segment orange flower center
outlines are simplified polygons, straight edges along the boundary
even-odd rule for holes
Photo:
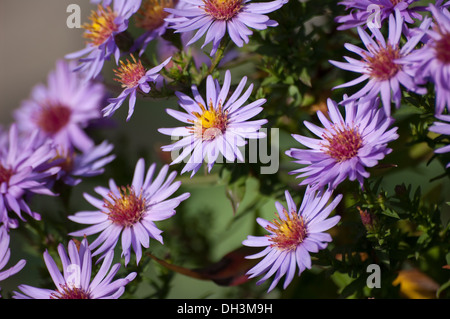
[[[232,18],[242,9],[243,5],[243,0],[203,0],[204,4],[204,9],[207,14],[213,17],[218,20],[228,20]]]
[[[266,229],[274,233],[273,235],[268,235],[273,243],[272,246],[277,248],[281,250],[292,250],[296,248],[299,244],[303,242],[307,235],[307,230],[302,217],[297,214],[297,212],[291,212],[291,216],[286,209],[283,209],[285,219],[281,219],[277,212],[275,214],[278,219],[274,219],[271,224],[266,227]]]
[[[120,65],[117,70],[113,70],[117,78],[113,80],[120,82],[124,88],[132,88],[138,85],[139,80],[145,75],[146,71],[142,64],[142,63],[139,59],[137,62],[133,55],[131,55],[133,62],[130,62],[127,58],[127,62],[120,61]]]
[[[146,208],[145,200],[141,194],[137,196],[134,189],[130,186],[124,187],[122,186],[119,190],[119,197],[112,192],[109,193],[109,197],[112,201],[112,202],[104,198],[104,206],[109,219],[114,223],[123,227],[128,227],[132,226],[138,222],[143,218]]]
[[[366,58],[369,63],[370,76],[381,81],[390,79],[395,76],[400,69],[401,69],[401,65],[394,63],[396,59],[400,58],[400,53],[398,47],[393,47],[388,43],[386,48],[380,47],[380,49],[374,57],[367,56]]]
[[[326,148],[325,152],[340,163],[356,156],[358,152],[362,145],[362,139],[359,132],[356,128],[347,128],[343,129],[339,127],[333,126],[333,132],[331,137],[325,135],[324,138],[328,141],[328,145],[324,146]]]
[[[112,34],[118,30],[118,26],[114,22],[117,16],[117,15],[109,6],[105,8],[98,4],[98,11],[92,11],[90,18],[91,24],[87,23],[82,26],[86,30],[83,36],[95,45],[98,46],[104,43]]]
[[[136,25],[140,28],[151,31],[156,29],[164,24],[164,19],[170,14],[163,9],[167,8],[174,8],[178,0],[148,0],[143,3],[136,16]]]

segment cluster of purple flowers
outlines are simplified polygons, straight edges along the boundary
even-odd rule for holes
[[[67,55],[67,59],[78,59],[78,65],[60,60],[48,77],[47,84],[37,85],[15,114],[15,121],[9,129],[0,133],[0,271],[9,260],[9,231],[20,226],[13,214],[25,222],[22,212],[38,220],[42,217],[29,206],[30,197],[36,194],[55,196],[53,186],[58,183],[74,186],[81,182],[82,178],[102,174],[106,165],[114,160],[113,146],[106,141],[97,144],[84,130],[96,120],[111,116],[129,99],[128,121],[134,113],[138,94],[147,94],[162,77],[160,72],[171,64],[171,56],[150,69],[140,60],[150,42],[159,38],[171,27],[177,33],[193,34],[186,47],[205,37],[202,47],[212,43],[210,55],[215,56],[229,38],[238,48],[248,43],[251,29],[261,30],[278,25],[266,15],[282,7],[288,1],[282,0],[253,4],[250,0],[110,0],[92,2],[98,4],[97,10],[92,12],[91,23],[84,26],[88,43],[83,50]],[[269,291],[285,276],[283,289],[289,285],[298,269],[298,275],[312,267],[311,254],[326,248],[332,238],[327,231],[339,222],[340,215],[330,216],[342,199],[342,194],[332,195],[344,180],[358,181],[361,187],[370,174],[367,169],[375,166],[392,151],[387,145],[398,138],[397,128],[392,128],[391,106],[401,107],[402,90],[419,94],[426,94],[425,84],[434,83],[436,98],[436,118],[446,123],[437,122],[430,130],[442,134],[450,134],[450,118],[445,114],[450,108],[450,13],[442,3],[424,8],[414,7],[415,0],[392,1],[386,0],[346,1],[339,3],[351,10],[349,15],[336,18],[342,29],[356,28],[366,50],[347,42],[345,47],[360,58],[345,57],[346,62],[330,61],[336,67],[361,74],[355,80],[339,85],[335,89],[351,87],[367,81],[363,88],[349,96],[345,94],[339,103],[328,99],[327,112],[317,111],[320,126],[306,120],[303,125],[318,138],[294,134],[293,138],[305,147],[285,151],[301,167],[291,172],[301,178],[300,185],[308,185],[299,209],[289,191],[285,191],[286,207],[276,201],[276,217],[272,222],[258,217],[257,222],[269,233],[263,237],[249,236],[242,245],[265,248],[248,258],[264,258],[248,272],[249,279],[263,274],[258,285],[274,275]],[[96,210],[78,212],[68,217],[71,221],[88,226],[68,235],[85,238],[80,242],[70,239],[66,251],[62,244],[57,247],[63,270],[63,274],[47,250],[43,257],[56,289],[51,290],[22,285],[14,298],[88,299],[93,298],[119,298],[123,293],[126,285],[136,277],[136,272],[113,282],[121,263],[112,266],[113,252],[120,240],[125,267],[130,262],[133,249],[137,265],[152,238],[163,244],[162,232],[155,223],[172,217],[181,203],[190,197],[189,193],[173,196],[180,189],[181,181],[175,181],[178,172],[170,172],[167,164],[158,171],[155,163],[146,168],[144,159],[138,159],[130,185],[119,185],[111,178],[108,187],[99,186],[94,189],[100,199],[85,193],[84,197]],[[259,99],[247,104],[253,90],[253,83],[246,90],[247,77],[243,77],[232,92],[231,72],[226,70],[222,84],[210,74],[206,79],[206,94],[202,95],[197,85],[191,86],[192,96],[175,91],[181,110],[167,109],[167,114],[185,124],[177,128],[158,128],[159,133],[182,139],[161,149],[166,152],[179,152],[171,164],[188,161],[180,173],[191,172],[191,179],[205,162],[209,173],[220,156],[231,162],[245,160],[239,148],[244,147],[249,139],[260,139],[266,136],[260,129],[269,121],[254,118],[262,112],[265,99]],[[117,98],[107,98],[104,86],[97,81],[104,65],[113,56],[118,67],[115,74],[123,90]],[[136,25],[145,31],[127,50],[123,49],[123,38],[132,16],[136,17]],[[388,37],[384,36],[378,27],[369,27],[370,33],[364,27],[369,18],[371,4],[381,7],[379,21],[388,24]],[[16,273],[26,264],[21,261],[13,267],[0,273],[0,280]],[[97,255],[104,261],[92,281],[92,261]],[[430,11],[432,18],[421,16],[420,11]],[[438,149],[437,153],[450,152],[449,146]],[[417,20],[423,20],[418,28],[409,27]],[[126,61],[120,60],[123,53],[131,55]],[[91,244],[85,237],[97,235]]]

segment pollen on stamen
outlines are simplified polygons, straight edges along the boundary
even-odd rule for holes
[[[289,214],[287,210],[283,208],[284,218],[280,218],[277,212],[275,214],[278,219],[274,219],[271,224],[266,227],[267,230],[273,232],[274,234],[268,236],[273,243],[272,246],[277,248],[281,250],[287,250],[289,251],[295,249],[299,244],[303,242],[307,235],[307,230],[306,226],[302,217],[295,212]]]
[[[143,29],[150,31],[154,30],[163,25],[165,21],[163,20],[170,14],[163,9],[168,8],[174,8],[178,0],[147,0],[142,3],[141,7],[137,13],[136,18],[136,26]]]
[[[222,106],[220,102],[217,108],[212,105],[211,101],[207,110],[200,102],[199,105],[202,110],[202,113],[194,112],[192,114],[197,117],[197,120],[191,122],[195,125],[189,128],[197,137],[200,137],[204,140],[211,140],[215,138],[219,135],[224,133],[227,127],[228,121],[228,112],[222,110]]]
[[[138,85],[139,80],[144,76],[145,76],[146,70],[142,64],[141,60],[136,60],[134,56],[131,53],[132,63],[128,58],[125,64],[121,59],[119,69],[113,70],[117,78],[113,79],[116,81],[121,83],[123,88],[132,88]]]
[[[129,227],[139,222],[144,216],[146,209],[146,205],[145,198],[142,197],[142,194],[137,195],[132,187],[129,186],[125,187],[123,186],[118,189],[119,193],[118,197],[113,191],[109,193],[108,199],[104,198],[104,205],[105,209],[104,213],[108,215],[109,220],[118,225],[125,227]]]
[[[243,7],[243,0],[203,0],[205,13],[213,17],[218,20],[229,20],[235,16]]]
[[[48,134],[54,134],[58,133],[61,129],[67,125],[70,119],[72,113],[71,109],[63,105],[59,104],[54,104],[50,103],[47,105],[42,106],[36,118],[36,123],[39,128],[43,131]]]
[[[395,76],[401,68],[401,65],[395,63],[395,60],[401,57],[399,49],[396,45],[396,48],[389,44],[387,44],[386,48],[380,46],[380,48],[373,57],[367,56],[366,57],[367,62],[368,60],[370,76],[376,79],[381,81],[388,80]]]
[[[350,128],[346,127],[344,128],[333,126],[331,134],[331,136],[324,135],[324,139],[329,142],[327,145],[323,145],[326,153],[339,162],[347,160],[356,156],[363,143],[361,136],[357,128]]]
[[[112,34],[118,30],[118,26],[114,22],[117,16],[117,15],[109,6],[105,8],[98,4],[98,11],[93,11],[89,19],[91,23],[87,23],[82,26],[85,30],[84,37],[90,41],[94,45],[98,46],[104,43]]]

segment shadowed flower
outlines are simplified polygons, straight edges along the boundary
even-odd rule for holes
[[[26,263],[25,259],[20,260],[17,264],[5,270],[2,270],[6,265],[9,261],[10,257],[10,247],[9,249],[10,237],[6,226],[2,225],[0,227],[0,282],[6,279],[22,270]],[[1,299],[1,294],[0,297]]]
[[[381,22],[387,19],[397,8],[406,22],[411,24],[415,22],[414,19],[422,20],[422,16],[417,12],[418,8],[411,5],[420,0],[345,0],[338,3],[340,5],[344,5],[350,12],[348,15],[336,17],[335,21],[341,25],[336,28],[339,30],[343,30],[371,23],[380,22],[379,29],[381,26]],[[373,21],[376,19],[380,19],[377,21]]]
[[[442,114],[446,108],[450,110],[450,12],[444,8],[439,9],[430,3],[429,9],[434,17],[435,22],[431,29],[425,30],[421,33],[427,35],[427,43],[420,49],[411,54],[408,60],[415,63],[417,67],[415,74],[420,82],[431,81],[435,85],[436,101],[435,114]]]
[[[450,115],[436,115],[437,116],[435,117],[443,122],[436,122],[428,129],[432,132],[443,135],[450,136]],[[447,145],[442,147],[435,149],[434,153],[441,154],[450,152],[450,145]],[[446,168],[450,168],[450,162],[446,164]]]
[[[79,51],[66,55],[66,59],[79,59],[80,65],[74,70],[83,72],[83,76],[87,79],[93,79],[99,75],[103,67],[105,60],[109,60],[112,55],[113,55],[117,64],[120,57],[120,50],[116,42],[116,36],[121,33],[127,30],[130,17],[137,12],[141,4],[141,0],[115,0],[110,7],[111,1],[104,1],[103,6],[99,4],[97,11],[93,11],[90,18],[91,23],[82,25],[85,30],[84,36],[88,42],[85,48]]]
[[[187,32],[198,30],[192,38],[187,44],[187,46],[199,40],[202,36],[206,34],[204,43],[202,48],[212,41],[212,49],[210,55],[213,56],[216,52],[222,39],[227,31],[231,39],[238,47],[242,47],[244,43],[248,43],[249,39],[248,36],[253,33],[249,28],[260,30],[265,30],[268,26],[275,27],[278,23],[270,19],[265,14],[272,12],[282,7],[288,1],[282,0],[278,0],[262,3],[250,3],[250,0],[185,0],[186,5],[179,9],[166,9],[167,12],[174,14],[174,17],[169,17],[165,19],[170,23],[170,27],[174,28],[177,32]]]
[[[12,124],[9,130],[7,143],[4,143],[0,149],[0,223],[4,223],[9,228],[18,228],[18,221],[8,216],[8,212],[14,212],[21,220],[25,220],[21,213],[24,212],[33,218],[39,220],[41,216],[37,213],[32,211],[26,202],[32,194],[54,195],[48,188],[47,179],[58,172],[60,168],[54,167],[49,163],[56,155],[55,149],[53,143],[49,140],[44,140],[38,136],[38,130],[26,137],[19,135],[16,125]]]
[[[294,162],[306,166],[289,173],[298,174],[297,178],[304,178],[299,185],[308,185],[311,191],[327,187],[334,189],[347,178],[352,181],[358,180],[362,188],[364,179],[370,175],[364,168],[374,166],[388,154],[392,151],[386,144],[398,138],[396,128],[388,129],[394,120],[386,117],[382,109],[377,107],[379,101],[356,104],[352,102],[345,105],[345,118],[341,115],[337,103],[328,98],[328,112],[330,119],[327,119],[321,111],[317,111],[317,115],[324,128],[305,121],[304,124],[312,133],[316,135],[319,139],[298,135],[291,135],[300,143],[309,149],[302,149],[292,148],[285,153],[297,160]]]
[[[148,249],[151,237],[162,243],[162,231],[157,228],[154,222],[167,219],[176,213],[175,209],[180,203],[188,198],[191,194],[185,193],[169,200],[168,197],[175,193],[181,185],[181,182],[174,182],[177,173],[173,172],[166,177],[168,170],[168,164],[163,167],[156,178],[152,181],[156,168],[156,164],[151,165],[145,176],[145,161],[141,158],[137,163],[131,185],[118,187],[112,178],[109,184],[110,188],[98,187],[94,190],[104,198],[100,200],[84,193],[86,200],[98,209],[97,211],[82,211],[68,218],[77,223],[93,225],[87,228],[71,233],[72,236],[88,236],[98,233],[102,233],[90,245],[91,250],[98,249],[94,252],[94,256],[108,251],[114,248],[121,237],[122,251],[122,256],[125,256],[125,266],[130,260],[131,245],[136,254],[136,262],[139,263],[142,255],[142,246]]]
[[[179,99],[179,104],[187,113],[167,108],[167,113],[176,119],[189,125],[188,126],[172,128],[160,128],[158,132],[175,137],[182,137],[182,139],[170,145],[163,146],[161,150],[169,152],[182,150],[178,157],[173,160],[172,164],[179,163],[192,153],[181,173],[192,171],[191,178],[198,171],[205,159],[208,165],[208,170],[210,171],[221,153],[228,161],[233,162],[237,159],[241,161],[245,161],[239,148],[247,143],[246,139],[256,139],[265,137],[265,133],[258,131],[268,121],[264,119],[249,121],[248,120],[260,113],[264,109],[260,106],[265,103],[266,99],[260,99],[242,107],[252,93],[253,83],[240,97],[247,80],[246,76],[242,79],[233,94],[227,99],[231,83],[231,73],[227,69],[222,89],[217,80],[213,80],[212,76],[208,76],[206,86],[206,103],[200,95],[196,86],[192,87],[194,99],[180,92],[175,92]]]
[[[395,17],[392,13],[389,17],[389,35],[386,41],[378,28],[370,28],[374,38],[370,37],[360,26],[356,29],[367,50],[362,49],[352,44],[347,43],[345,46],[348,50],[358,55],[363,59],[359,60],[348,57],[344,57],[347,63],[333,61],[329,61],[334,65],[345,70],[359,73],[362,75],[351,81],[335,87],[334,89],[348,87],[356,85],[368,79],[367,84],[361,89],[346,100],[346,103],[359,99],[363,102],[371,100],[380,94],[382,103],[385,111],[389,117],[391,113],[391,99],[397,108],[399,108],[402,94],[400,87],[401,83],[407,90],[422,94],[426,93],[426,89],[420,87],[415,83],[412,66],[404,59],[416,46],[423,36],[423,33],[418,33],[411,37],[403,47],[399,46],[402,33],[403,19],[399,10],[395,9]],[[423,29],[427,28],[430,22],[428,18],[420,25]]]
[[[249,279],[265,274],[256,284],[259,285],[275,274],[274,278],[268,290],[269,293],[278,283],[282,277],[286,275],[283,286],[283,290],[291,283],[298,266],[298,277],[306,269],[310,269],[312,265],[310,254],[326,248],[328,243],[332,241],[331,235],[325,232],[337,224],[341,216],[328,217],[342,199],[342,195],[337,195],[327,207],[327,204],[331,198],[332,192],[328,191],[321,193],[310,192],[305,195],[299,209],[297,207],[288,191],[284,193],[287,201],[287,209],[277,201],[275,205],[277,210],[275,214],[276,218],[271,222],[261,218],[257,218],[258,224],[270,233],[264,236],[250,236],[243,241],[243,245],[253,247],[265,247],[261,252],[246,257],[252,259],[264,257],[258,264],[248,271]]]
[[[112,281],[121,266],[120,262],[111,266],[113,259],[113,251],[108,252],[105,257],[102,264],[94,278],[91,281],[92,269],[92,257],[86,238],[79,245],[72,239],[68,245],[68,254],[61,243],[58,247],[58,252],[62,266],[63,271],[62,273],[48,251],[44,251],[44,261],[51,277],[56,287],[54,290],[43,288],[38,288],[27,285],[19,285],[20,292],[14,292],[13,298],[18,299],[117,299],[124,293],[126,285],[136,277],[136,272],[131,273],[126,277]]]
[[[129,109],[127,119],[127,122],[131,117],[134,111],[136,100],[136,96],[138,91],[145,93],[149,93],[151,89],[149,82],[156,83],[160,75],[158,73],[164,66],[168,64],[172,57],[167,58],[163,63],[147,71],[143,66],[140,60],[136,61],[133,55],[131,55],[133,62],[127,60],[127,64],[120,60],[120,67],[114,71],[117,77],[115,80],[121,83],[124,90],[117,98],[112,98],[108,99],[109,105],[103,109],[103,116],[112,116],[115,112],[120,107],[127,97],[129,97]]]
[[[53,140],[58,147],[64,150],[71,150],[75,148],[80,150],[85,151],[93,147],[94,143],[90,137],[85,133],[84,128],[93,120],[101,118],[100,110],[101,104],[105,96],[105,91],[103,85],[84,81],[75,73],[71,71],[71,64],[61,60],[57,62],[55,70],[49,73],[46,87],[42,84],[34,87],[31,94],[31,98],[23,102],[21,107],[15,111],[14,115],[18,128],[24,132],[32,132],[38,128],[42,135]]]

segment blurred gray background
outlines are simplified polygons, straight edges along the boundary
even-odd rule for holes
[[[28,97],[33,86],[38,83],[46,81],[47,73],[53,69],[57,60],[63,58],[65,54],[84,48],[85,42],[82,36],[83,29],[72,29],[67,27],[67,18],[72,14],[67,12],[67,7],[71,4],[78,4],[81,10],[81,24],[88,22],[91,10],[96,7],[87,0],[0,0],[0,125],[9,125],[13,120],[12,111],[20,106],[20,102]]]

